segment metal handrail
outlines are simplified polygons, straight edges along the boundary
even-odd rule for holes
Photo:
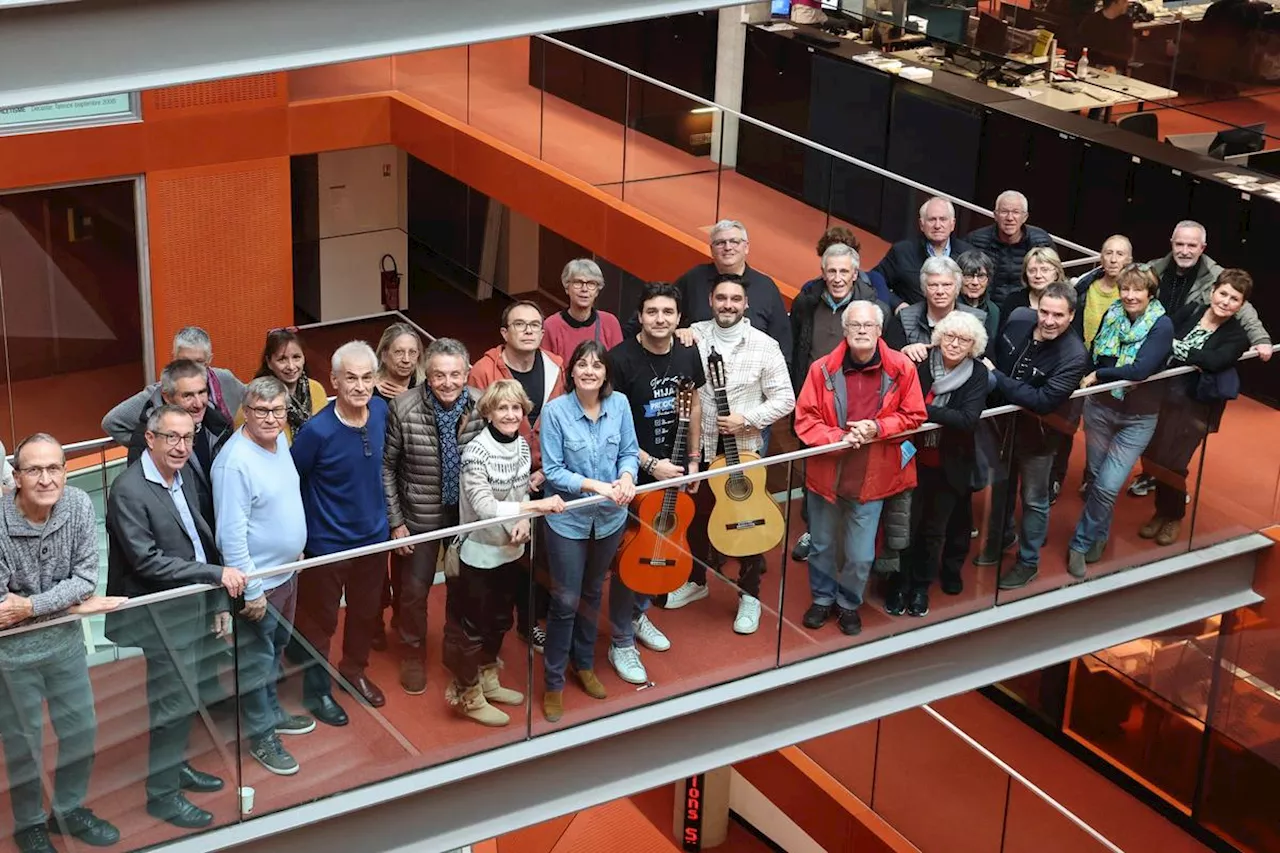
[[[249,573],[249,579],[261,579],[394,550],[398,548],[451,538],[501,523],[540,517],[541,513],[527,512],[498,519],[485,519],[317,557],[312,557]],[[728,466],[711,471],[703,471],[636,487],[636,495],[681,486],[775,464],[789,463],[848,449],[847,442],[839,441],[825,445],[811,447]],[[1075,399],[1188,374],[1199,370],[1191,366],[1179,366],[1158,373],[1141,382],[1122,380],[1099,384],[1075,391],[1070,396]],[[131,598],[112,612],[154,604],[220,588],[213,585],[194,584]],[[27,623],[0,632],[0,638],[57,624],[78,621],[86,616],[80,614],[67,614],[47,620]],[[606,501],[603,496],[593,495],[566,502],[566,511],[587,508]],[[878,440],[895,441],[942,428],[937,424],[928,422],[917,428]],[[980,417],[987,419],[1020,412],[1022,407],[1010,404],[986,409]],[[1252,349],[1241,356],[1240,361],[1258,357],[1258,353]],[[111,439],[96,440],[110,443]]]
[[[890,171],[750,116],[740,111],[707,99],[550,36],[538,33],[537,38],[551,44],[602,64],[672,93],[712,108],[768,131],[893,181],[950,201],[954,204],[994,220],[994,212],[941,190]],[[1055,242],[1081,253],[1091,262],[1100,259],[1100,253],[1057,235],[1049,234]]]

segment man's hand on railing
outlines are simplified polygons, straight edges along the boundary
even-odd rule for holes
[[[91,615],[105,613],[115,609],[128,600],[126,596],[101,596],[93,595],[78,604],[74,605],[66,611],[71,614],[84,615]]]
[[[1269,361],[1272,355],[1272,344],[1260,344],[1252,348],[1256,351],[1261,361],[1265,362]]]
[[[224,567],[222,571],[221,580],[221,584],[231,597],[236,598],[240,597],[243,593],[247,582],[247,578],[244,572],[234,567]]]
[[[408,537],[410,534],[407,526],[402,524],[391,530],[391,537],[394,539],[402,539]],[[395,549],[395,553],[400,556],[408,556],[412,554],[414,550],[414,545],[407,545]]]
[[[33,609],[30,599],[10,592],[0,602],[0,629],[8,628],[18,624],[32,617]]]
[[[265,593],[252,601],[246,601],[244,608],[239,613],[249,621],[255,623],[259,622],[265,617],[267,600]]]

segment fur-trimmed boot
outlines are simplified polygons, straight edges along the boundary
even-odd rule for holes
[[[522,705],[524,701],[524,695],[518,691],[502,686],[499,681],[500,664],[492,664],[479,669],[479,681],[485,698],[490,702],[515,706]]]
[[[486,726],[499,727],[507,725],[510,721],[510,717],[502,711],[490,705],[486,699],[480,683],[466,688],[453,681],[446,690],[446,698],[449,703],[460,714]]]

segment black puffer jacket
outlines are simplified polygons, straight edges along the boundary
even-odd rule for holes
[[[999,239],[997,226],[993,224],[974,231],[967,236],[967,241],[975,248],[984,252],[992,259],[995,266],[988,289],[989,298],[998,305],[1002,305],[1007,298],[1022,287],[1022,263],[1027,252],[1034,247],[1052,247],[1054,243],[1047,231],[1031,225],[1024,225],[1022,240],[1014,244],[1006,244]]]

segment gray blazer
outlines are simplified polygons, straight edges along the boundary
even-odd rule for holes
[[[140,460],[128,466],[113,483],[108,501],[106,521],[109,548],[107,595],[133,597],[198,583],[220,585],[222,572],[214,537],[212,506],[201,499],[192,476],[184,476],[182,488],[202,542],[206,557],[214,563],[197,562],[194,548],[170,496],[162,486],[146,480]],[[230,609],[225,593],[220,590],[204,594],[190,595],[156,604],[106,614],[106,635],[119,645],[149,648],[180,648],[190,645],[211,631],[211,614]]]
[[[120,445],[128,447],[141,418],[149,403],[156,405],[160,404],[159,382],[154,382],[117,405],[107,413],[101,424],[104,433],[112,438]],[[213,367],[220,384],[231,418],[235,418],[242,402],[245,386],[231,371],[221,368]]]

